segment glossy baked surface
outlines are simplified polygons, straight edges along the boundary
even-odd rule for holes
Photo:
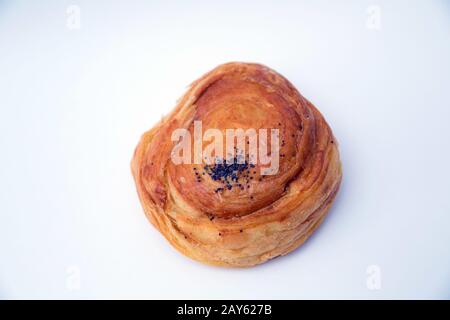
[[[273,70],[259,64],[229,63],[217,67],[193,83],[172,112],[153,128],[144,134],[136,149],[132,162],[132,169],[140,199],[149,220],[169,240],[172,245],[187,256],[209,264],[236,267],[252,266],[289,252],[302,244],[320,223],[328,210],[338,190],[342,175],[337,143],[328,125],[317,109],[308,101],[284,78]],[[172,132],[180,127],[186,129],[194,136],[194,121],[201,121],[203,132],[210,128],[219,129],[226,137],[226,129],[278,129],[279,147],[279,164],[277,174],[265,175],[261,172],[268,164],[246,162],[239,165],[174,164],[171,160],[171,153],[176,143],[171,140]],[[248,157],[248,150],[237,149],[244,157]],[[192,157],[197,156],[192,145]]]

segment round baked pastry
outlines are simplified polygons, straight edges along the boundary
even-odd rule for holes
[[[135,151],[131,165],[139,196],[147,217],[175,248],[189,257],[208,264],[232,267],[246,267],[256,265],[278,256],[287,254],[302,244],[320,224],[330,207],[338,191],[342,175],[337,142],[330,128],[318,110],[296,90],[292,84],[278,73],[260,64],[228,63],[217,67],[194,82],[171,113],[143,135]]]

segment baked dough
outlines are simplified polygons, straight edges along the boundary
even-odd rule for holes
[[[297,91],[291,83],[279,74],[263,65],[248,63],[227,63],[217,67],[203,76],[192,84],[171,113],[143,135],[135,151],[131,165],[139,197],[146,215],[151,223],[159,230],[174,247],[187,256],[208,264],[231,267],[247,267],[256,265],[278,256],[287,254],[302,244],[320,224],[332,204],[340,185],[342,174],[337,143],[328,124],[316,108]],[[230,128],[274,128],[278,129],[280,146],[278,172],[271,175],[263,175],[260,170],[268,165],[246,163],[230,173],[225,163],[208,166],[204,164],[175,164],[171,159],[175,142],[171,139],[173,131],[181,127],[193,134],[195,121],[202,121],[203,132],[209,128],[216,128],[223,132]]]

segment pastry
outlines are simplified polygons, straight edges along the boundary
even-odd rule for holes
[[[278,73],[263,65],[250,63],[227,63],[217,67],[194,82],[178,102],[173,111],[143,135],[135,151],[131,165],[140,201],[149,220],[177,250],[189,257],[208,264],[231,267],[250,267],[290,252],[302,244],[322,222],[338,191],[342,174],[337,142],[324,118],[314,106],[299,93],[291,83]]]

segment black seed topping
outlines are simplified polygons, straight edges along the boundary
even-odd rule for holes
[[[235,187],[240,191],[244,191],[246,185],[248,190],[250,187],[250,181],[256,179],[257,170],[251,170],[251,168],[255,168],[256,166],[247,160],[248,156],[243,155],[243,151],[235,148],[237,155],[233,157],[230,156],[226,159],[220,159],[216,157],[214,165],[204,165],[203,167],[204,171],[196,173],[195,173],[199,182],[201,182],[201,176],[208,174],[212,180],[217,182],[221,185],[213,190],[216,193],[222,193],[231,190]],[[258,181],[262,181],[261,176]]]

